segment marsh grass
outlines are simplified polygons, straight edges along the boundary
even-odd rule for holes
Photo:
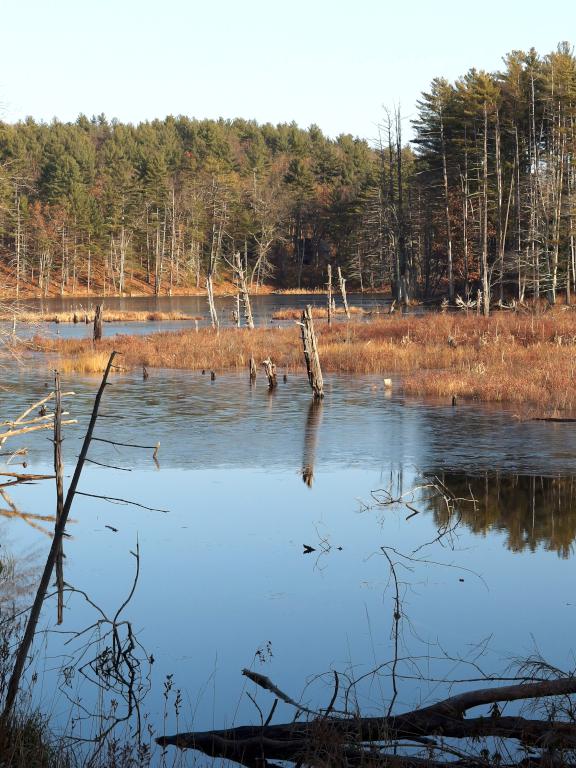
[[[489,318],[453,313],[381,317],[370,321],[338,323],[330,327],[325,323],[317,323],[316,328],[323,371],[356,374],[400,374],[403,390],[407,395],[468,398],[489,402],[534,403],[541,407],[563,410],[576,408],[576,311],[559,309],[538,315],[522,315],[505,312],[495,313]],[[146,336],[119,336],[101,341],[95,351],[91,341],[34,339],[35,348],[48,352],[63,373],[102,371],[103,361],[113,348],[122,353],[122,366],[129,368],[138,366],[217,371],[245,369],[252,355],[258,363],[271,355],[278,367],[286,371],[304,370],[299,327],[295,324],[284,328],[222,329],[217,333],[210,329],[159,332]]]
[[[300,320],[302,313],[302,309],[294,308],[287,308],[276,311],[272,315],[272,319],[277,320]],[[327,307],[316,307],[312,306],[312,316],[316,319],[326,319],[328,315]],[[350,314],[357,315],[361,315],[365,314],[365,310],[359,307],[351,306],[349,308]],[[337,315],[345,315],[345,311],[343,307],[337,307],[333,313]]]
[[[57,737],[51,732],[48,719],[42,716],[37,712],[21,712],[8,723],[0,723],[0,764],[5,768],[70,768],[78,764],[72,752],[65,744],[63,740]]]
[[[103,322],[148,322],[171,321],[189,321],[200,320],[202,316],[193,316],[179,312],[141,311],[114,311],[104,308]],[[94,315],[93,311],[88,312],[82,309],[63,312],[46,313],[31,311],[19,311],[16,316],[18,323],[29,323],[36,324],[48,322],[57,323],[76,323],[93,322]],[[12,321],[14,317],[14,312],[5,307],[0,310],[0,321]]]

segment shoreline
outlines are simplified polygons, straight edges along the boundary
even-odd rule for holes
[[[190,297],[206,297],[206,288],[186,287],[178,287],[169,292],[162,292],[156,296],[153,290],[147,291],[137,290],[120,292],[66,292],[53,291],[47,296],[40,290],[21,290],[18,297],[15,290],[0,290],[0,302],[17,302],[24,303],[28,301],[86,300],[127,299],[135,298],[162,299]],[[327,295],[327,290],[323,288],[279,288],[273,285],[269,285],[253,286],[249,288],[249,296],[276,295]],[[225,282],[214,286],[214,296],[219,298],[226,297],[231,298],[236,296],[238,291],[232,283]],[[390,288],[361,290],[350,287],[347,292],[351,294],[374,295],[385,295],[390,298]]]

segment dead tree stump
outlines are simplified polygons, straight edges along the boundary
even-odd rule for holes
[[[276,389],[277,385],[277,379],[276,366],[272,361],[270,357],[269,357],[262,362],[265,372],[268,379],[268,385],[270,390]]]
[[[253,357],[250,357],[249,365],[249,369],[250,383],[253,384],[255,383],[257,375],[257,369],[255,361]]]
[[[96,306],[94,319],[93,336],[93,341],[96,342],[102,339],[102,334],[103,312],[103,306],[100,304]]]
[[[332,268],[330,264],[328,264],[327,269],[327,274],[328,278],[327,283],[327,311],[328,325],[331,326],[332,322],[332,309],[333,311],[332,302]]]
[[[219,322],[216,308],[214,300],[213,287],[212,275],[213,274],[209,273],[206,279],[206,285],[207,299],[209,307],[212,328],[219,330]]]
[[[346,290],[345,285],[346,281],[342,275],[341,269],[342,268],[338,267],[338,274],[339,284],[343,302],[345,312],[348,319],[350,319],[350,313],[347,301]]]
[[[244,308],[244,315],[246,324],[249,329],[254,329],[254,324],[251,307],[250,299],[247,286],[245,271],[243,267],[240,253],[238,250],[234,256],[234,261],[233,266],[236,276],[237,283],[239,288],[240,294]],[[238,308],[239,306],[239,298],[238,300]]]
[[[307,370],[308,378],[315,399],[322,399],[324,395],[323,390],[323,381],[318,350],[312,316],[312,308],[309,304],[302,313],[300,325],[302,336],[304,354]]]

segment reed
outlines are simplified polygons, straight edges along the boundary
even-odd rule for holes
[[[576,312],[558,310],[539,315],[523,315],[501,312],[487,318],[461,314],[428,314],[420,316],[385,316],[365,322],[336,323],[331,327],[324,323],[316,325],[321,363],[324,371],[357,374],[400,374],[403,389],[407,394],[445,398],[454,396],[492,402],[530,403],[561,410],[576,408]],[[258,363],[271,355],[278,368],[288,371],[304,370],[298,325],[281,328],[262,328],[252,331],[234,328],[222,329],[217,334],[213,330],[161,332],[145,336],[122,336],[101,341],[95,352],[90,341],[34,339],[34,345],[57,359],[54,363],[64,372],[94,372],[102,370],[104,359],[113,347],[123,354],[122,365],[187,369],[244,370],[252,356]]]

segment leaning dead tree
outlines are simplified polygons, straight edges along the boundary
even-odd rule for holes
[[[517,741],[521,747],[540,751],[531,755],[528,763],[524,760],[497,763],[502,768],[513,765],[563,766],[576,764],[565,752],[576,750],[576,723],[557,719],[530,719],[517,715],[502,715],[500,704],[509,702],[535,700],[551,697],[567,697],[576,693],[576,677],[572,676],[475,690],[452,696],[430,706],[382,717],[338,716],[332,712],[338,688],[338,677],[335,673],[336,684],[331,703],[325,711],[316,713],[308,720],[272,725],[269,719],[261,725],[200,732],[189,732],[156,738],[157,743],[164,747],[171,745],[184,749],[194,749],[214,758],[224,758],[250,768],[261,766],[275,767],[274,760],[321,768],[328,766],[371,766],[385,768],[487,768],[493,764],[479,751],[477,756],[463,752],[461,740],[498,739]],[[273,693],[276,699],[296,707],[299,712],[311,712],[284,693],[267,678],[244,671],[257,685]],[[468,711],[481,706],[491,708],[488,715],[467,717]],[[456,742],[445,743],[445,738]]]
[[[302,313],[300,325],[301,330],[304,354],[306,364],[309,383],[313,391],[314,399],[322,399],[324,395],[323,390],[323,380],[317,344],[312,317],[312,308],[309,304]]]
[[[348,305],[345,285],[346,281],[342,275],[341,269],[342,268],[338,267],[338,277],[341,294],[345,312],[348,319],[350,319],[350,313]]]

